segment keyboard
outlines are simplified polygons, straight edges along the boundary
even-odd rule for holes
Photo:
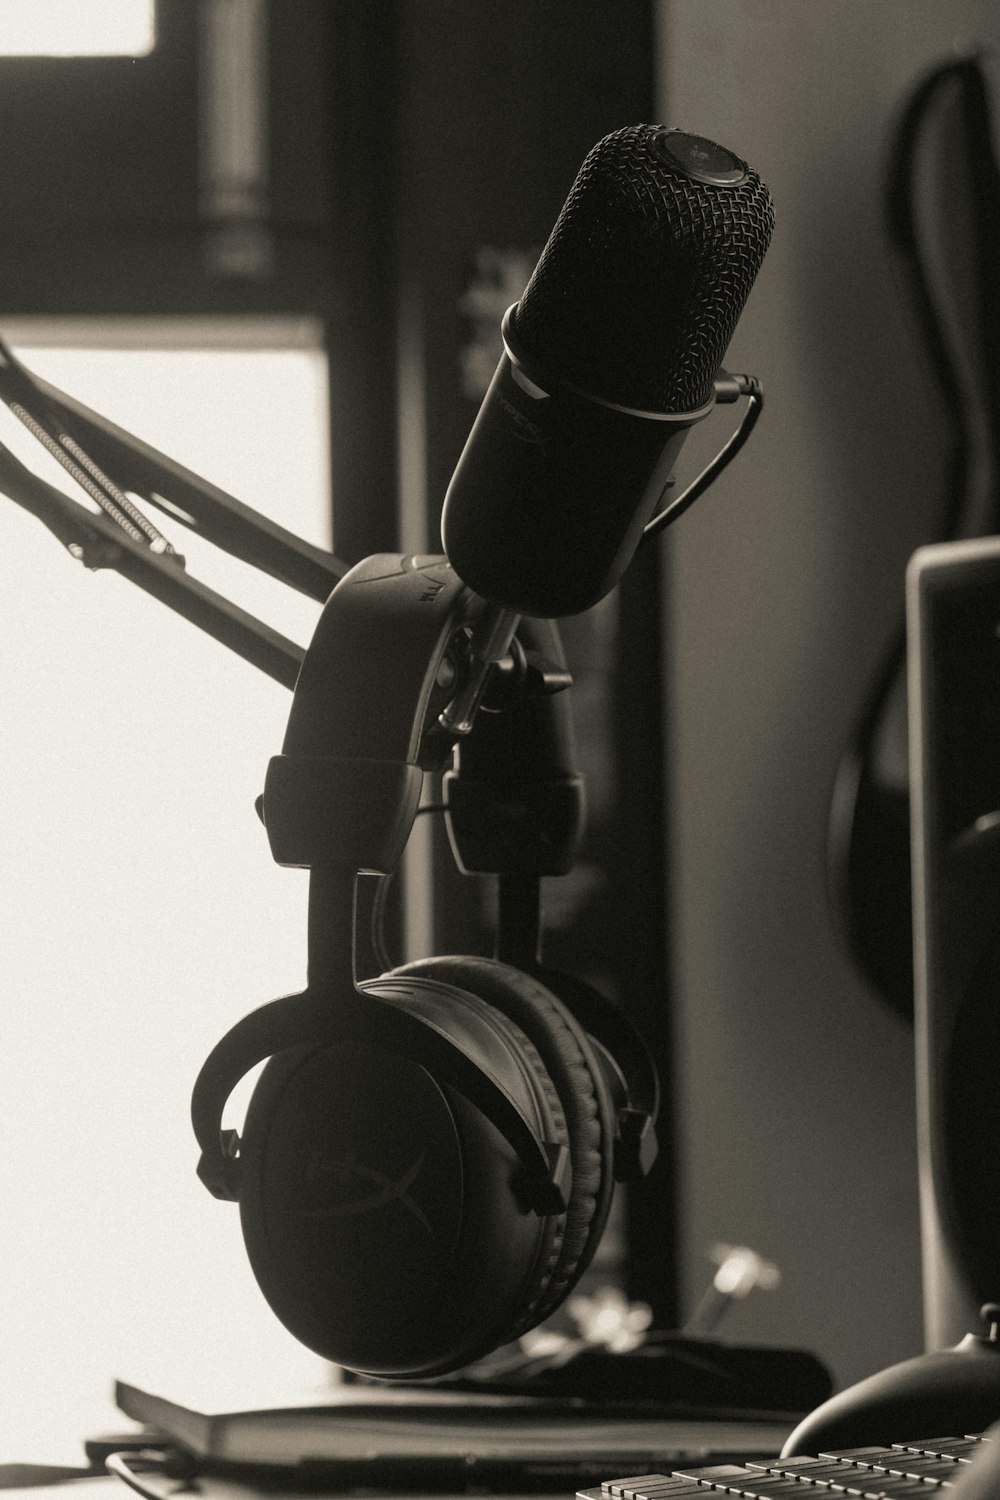
[[[824,1452],[816,1456],[680,1467],[667,1473],[649,1474],[605,1481],[600,1487],[578,1491],[578,1500],[683,1500],[713,1492],[749,1500],[784,1500],[784,1496],[805,1500],[808,1491],[853,1500],[902,1500],[902,1496],[928,1499],[932,1490],[947,1490],[955,1485],[990,1438],[979,1435],[933,1439],[906,1444]]]

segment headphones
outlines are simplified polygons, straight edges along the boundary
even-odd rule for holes
[[[237,1023],[209,1054],[192,1091],[192,1122],[202,1153],[198,1174],[216,1197],[238,1201],[245,1246],[259,1286],[279,1320],[308,1348],[351,1371],[384,1378],[431,1377],[455,1371],[519,1337],[554,1312],[590,1262],[608,1217],[615,1181],[643,1177],[655,1159],[659,1089],[650,1054],[625,1012],[578,979],[546,969],[540,959],[540,876],[568,873],[582,835],[583,782],[573,769],[566,667],[553,623],[523,618],[466,737],[444,730],[440,716],[466,683],[491,607],[462,584],[445,558],[378,554],[354,567],[331,593],[301,667],[281,755],[270,760],[259,810],[277,863],[310,869],[307,988],[264,1005]],[[443,788],[449,838],[463,873],[498,877],[496,955],[426,957],[370,978],[369,932],[376,881],[397,867],[417,813],[425,772],[444,769]],[[240,1133],[222,1128],[223,1109],[239,1080],[266,1058]]]

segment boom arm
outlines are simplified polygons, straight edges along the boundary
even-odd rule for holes
[[[93,511],[34,473],[0,443],[0,491],[40,519],[72,554],[90,568],[111,567],[279,682],[292,689],[305,650],[186,572],[183,559],[132,506],[128,496],[137,495],[214,545],[315,600],[323,603],[349,568],[333,554],[298,537],[25,369],[0,339],[0,397],[57,460],[85,487],[103,510]]]

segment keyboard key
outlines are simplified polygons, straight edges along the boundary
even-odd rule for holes
[[[614,1479],[603,1482],[601,1488],[604,1495],[614,1497],[614,1500],[620,1500],[624,1496],[648,1485],[666,1484],[670,1482],[670,1475],[661,1472],[618,1479]]]
[[[864,1456],[858,1456],[854,1461],[866,1467],[874,1469],[890,1470],[894,1461],[898,1461],[899,1457],[898,1450],[891,1448],[858,1450]]]
[[[703,1496],[709,1488],[704,1485],[699,1485],[691,1479],[672,1479],[669,1490],[633,1490],[634,1500],[678,1500],[682,1496]]]
[[[856,1464],[864,1466],[868,1463],[870,1457],[891,1451],[882,1446],[870,1446],[843,1450],[825,1450],[817,1456],[822,1459]],[[799,1456],[795,1455],[792,1461]]]
[[[917,1440],[904,1444],[893,1444],[894,1449],[938,1459],[967,1463],[981,1447],[979,1441],[967,1438],[948,1437],[923,1440]]]
[[[943,1488],[931,1481],[912,1480],[879,1474],[869,1481],[870,1487],[864,1492],[881,1500],[904,1500],[904,1497],[920,1497],[920,1500],[929,1500],[936,1490]]]
[[[817,1458],[795,1459],[787,1462],[781,1461],[768,1467],[770,1472],[791,1478],[800,1478],[814,1482],[825,1480],[836,1481],[843,1476],[845,1465],[834,1461]]]
[[[909,1477],[925,1479],[955,1480],[958,1476],[958,1464],[956,1460],[948,1458],[933,1458],[923,1455],[907,1458],[901,1458],[898,1464],[893,1465],[893,1471],[897,1470]]]
[[[722,1464],[699,1468],[678,1468],[672,1472],[679,1477],[724,1490],[729,1488],[729,1481],[735,1483],[737,1478],[749,1479],[747,1465]]]
[[[611,1500],[657,1500],[699,1493],[699,1487],[691,1481],[680,1478],[675,1474],[659,1473],[605,1482],[602,1488],[605,1497],[611,1496]]]
[[[677,1500],[677,1497],[686,1497],[705,1494],[705,1487],[695,1482],[674,1477],[667,1481],[666,1485],[662,1487],[649,1486],[628,1492],[628,1500]]]
[[[744,1500],[782,1500],[782,1497],[792,1497],[792,1500],[808,1500],[810,1490],[816,1500],[824,1495],[836,1500],[844,1495],[844,1490],[840,1488],[813,1486],[799,1479],[783,1478],[759,1471],[754,1475],[748,1477],[739,1491]]]

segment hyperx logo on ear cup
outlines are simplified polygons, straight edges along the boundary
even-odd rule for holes
[[[329,1206],[300,1210],[305,1217],[330,1220],[354,1217],[371,1212],[390,1204],[397,1204],[411,1213],[419,1225],[432,1235],[432,1226],[410,1190],[425,1164],[427,1152],[423,1149],[399,1179],[395,1179],[356,1160],[353,1154],[337,1159],[326,1158],[321,1151],[314,1152],[306,1171],[306,1180],[327,1179],[332,1189]],[[354,1185],[357,1196],[343,1189]]]
[[[468,1100],[434,1080],[421,1065],[377,1047],[305,1047],[289,1050],[269,1063],[256,1087],[243,1129],[241,1219],[250,1261],[260,1287],[277,1316],[301,1342],[338,1364],[374,1375],[417,1377],[460,1367],[504,1342],[512,1321],[552,1258],[562,1222],[519,1207],[513,1187],[519,1166],[512,1148]],[[539,1121],[550,1134],[552,1121]]]
[[[406,1343],[405,1325],[419,1319],[428,1294],[436,1289],[441,1267],[451,1262],[460,1238],[464,1190],[461,1153],[451,1108],[438,1087],[420,1067],[384,1053],[316,1047],[296,1049],[269,1062],[251,1101],[243,1137],[244,1188],[241,1197],[241,1217],[252,1268],[273,1310],[297,1337],[323,1355],[348,1365],[378,1355],[383,1344]]]

